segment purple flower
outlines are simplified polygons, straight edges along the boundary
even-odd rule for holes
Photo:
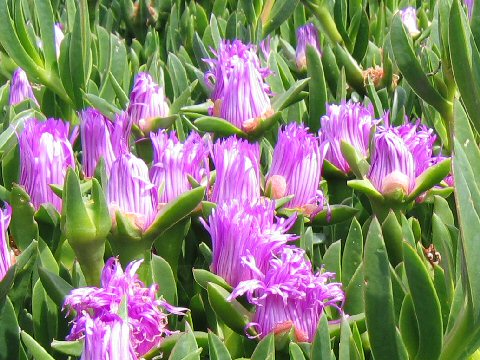
[[[250,60],[244,61],[239,58],[232,62],[229,78],[225,83],[224,94],[220,107],[220,117],[228,121],[237,127],[248,132],[253,131],[261,120],[270,117],[274,112],[271,105],[269,95],[269,88],[264,82],[256,64]]]
[[[187,176],[188,175],[192,176],[199,184],[208,172],[208,147],[205,141],[196,133],[192,132],[186,140],[184,144],[180,143],[174,132],[168,134],[165,130],[161,130],[156,133],[150,134],[154,150],[154,156],[153,165],[150,171],[150,177],[152,181],[161,191],[159,203],[168,203],[192,188]]]
[[[13,74],[11,79],[9,101],[9,105],[15,105],[27,99],[31,99],[37,106],[39,105],[36,99],[32,89],[31,85],[28,80],[27,75],[23,69],[17,68]]]
[[[6,207],[0,211],[0,281],[4,278],[7,272],[12,265],[12,252],[8,248],[8,242],[7,229],[9,225],[11,219],[12,209],[8,203],[4,203]]]
[[[230,76],[233,64],[238,61],[246,62],[249,61],[253,63],[264,79],[271,74],[270,70],[267,68],[261,68],[259,59],[256,53],[256,47],[251,44],[245,44],[239,40],[235,40],[232,42],[228,40],[224,40],[220,43],[218,51],[212,50],[213,54],[215,55],[215,59],[203,59],[212,68],[205,73],[205,81],[212,91],[210,98],[214,102],[224,97],[224,93],[225,85]]]
[[[408,7],[404,9],[399,11],[401,16],[402,21],[407,30],[410,34],[413,38],[414,37],[420,34],[417,23],[417,18],[416,9],[413,7]]]
[[[243,257],[244,263],[261,276],[256,279],[241,281],[230,296],[230,300],[246,293],[248,301],[257,306],[253,321],[250,325],[257,329],[260,337],[264,337],[272,332],[281,332],[288,331],[293,325],[298,340],[311,342],[314,337],[319,320],[325,308],[329,306],[335,307],[342,313],[343,302],[345,298],[341,283],[327,282],[335,277],[334,273],[325,272],[313,273],[311,265],[305,258],[304,250],[291,246],[284,246],[277,256],[270,259],[268,269],[263,272],[257,265],[257,260],[252,256]]]
[[[103,157],[108,177],[112,164],[116,158],[111,139],[114,125],[97,110],[92,108],[88,108],[79,114],[80,122],[82,149],[82,159],[83,171],[87,177],[92,177],[100,157]]]
[[[413,157],[404,140],[391,128],[381,129],[374,137],[374,145],[371,156],[371,166],[367,176],[378,191],[386,195],[401,190],[405,194],[409,194],[415,185],[415,163]]]
[[[271,51],[271,41],[272,39],[270,35],[269,34],[266,38],[261,41],[259,45],[260,47],[260,49],[265,60],[268,61],[270,57]]]
[[[432,165],[431,161],[433,154],[433,146],[436,140],[436,136],[431,129],[421,124],[419,119],[416,124],[407,123],[398,127],[394,128],[397,133],[404,141],[407,147],[412,154],[415,165],[415,176],[417,177]]]
[[[247,140],[238,139],[234,136],[223,140],[218,140],[213,147],[213,161],[216,172],[216,178],[211,197],[211,201],[218,203],[225,202],[234,199],[255,202],[260,196],[260,148],[258,144],[250,144]]]
[[[343,155],[341,149],[341,142],[343,141],[348,143],[358,151],[364,157],[368,157],[370,133],[372,127],[375,123],[373,110],[373,106],[365,107],[361,104],[348,102],[337,105],[332,104],[327,106],[327,115],[322,116],[321,121],[320,142],[329,142],[329,147],[324,158],[346,174],[350,172],[350,167]]]
[[[127,322],[117,315],[111,314],[96,318],[92,318],[86,311],[83,315],[85,317],[84,348],[80,360],[97,360],[101,359],[122,360],[136,360],[138,358],[134,351],[130,342],[130,330]]]
[[[464,0],[464,4],[466,5],[468,13],[468,17],[471,19],[472,19],[474,6],[475,6],[475,0]]]
[[[167,315],[162,309],[175,314],[183,315],[187,309],[173,307],[161,299],[157,299],[158,284],[148,288],[140,281],[136,273],[143,260],[131,262],[127,267],[124,273],[117,259],[110,258],[103,269],[101,280],[102,288],[92,287],[79,288],[72,290],[65,300],[64,308],[68,309],[68,314],[75,310],[76,314],[72,328],[66,340],[76,340],[88,335],[89,320],[102,322],[111,321],[115,314],[119,313],[122,303],[125,302],[127,313],[127,322],[130,329],[129,342],[136,355],[140,357],[159,345],[165,335],[172,334],[166,327],[168,323]],[[118,336],[122,335],[121,340],[125,336],[124,329],[117,328]],[[122,348],[126,349],[124,342]]]
[[[297,216],[293,216],[287,220],[275,217],[275,205],[273,201],[263,200],[253,203],[249,200],[242,202],[233,200],[227,203],[219,204],[209,217],[208,224],[203,223],[210,234],[212,239],[213,260],[211,266],[211,271],[222,277],[232,286],[236,286],[242,281],[258,277],[257,272],[242,264],[241,257],[251,256],[256,259],[258,267],[261,271],[265,271],[273,254],[289,241],[294,240],[298,237],[286,232],[293,226]]]
[[[75,160],[71,144],[68,139],[69,128],[69,124],[61,121],[62,120],[49,119],[45,121],[40,121],[36,119],[30,119],[25,122],[25,127],[19,138],[21,170],[20,177],[20,185],[23,185],[26,191],[29,195],[34,206],[37,210],[42,203],[52,203],[59,212],[61,211],[62,203],[61,199],[54,194],[48,185],[53,184],[63,186],[65,175],[68,167],[75,168]]]
[[[154,82],[150,74],[142,72],[136,76],[133,88],[130,97],[130,102],[127,111],[133,123],[139,126],[142,131],[147,132],[152,130],[151,120],[158,117],[165,117],[169,115],[169,108],[163,87]]]
[[[65,36],[63,32],[63,25],[60,23],[55,23],[54,26],[54,31],[55,45],[57,58],[59,58],[60,54],[60,50],[61,44]]]
[[[112,211],[118,210],[130,217],[133,221],[140,229],[145,230],[153,221],[156,215],[157,211],[158,198],[157,189],[150,180],[148,168],[144,161],[140,159],[125,150],[113,163],[111,168],[107,194],[107,200]]]
[[[318,31],[316,27],[313,23],[309,23],[305,25],[298,28],[296,32],[297,41],[296,54],[296,60],[297,68],[301,70],[306,69],[307,62],[306,58],[307,46],[310,45],[316,49],[320,55],[321,53],[320,41]]]
[[[271,167],[267,175],[267,189],[271,186],[272,180],[279,184],[282,177],[285,182],[285,189],[284,193],[278,192],[275,197],[280,197],[294,195],[294,197],[288,204],[288,208],[301,208],[311,214],[323,206],[323,194],[318,190],[321,175],[323,160],[327,147],[325,143],[319,144],[318,138],[307,132],[308,128],[298,124],[292,123],[279,130],[278,141],[274,149],[272,163]]]

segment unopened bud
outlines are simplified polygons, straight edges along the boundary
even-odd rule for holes
[[[285,196],[286,192],[286,186],[287,188],[286,180],[283,176],[279,175],[273,175],[267,180],[266,187],[266,194],[273,199],[279,199]]]
[[[385,195],[394,194],[400,191],[404,194],[409,194],[409,177],[403,173],[398,171],[394,171],[386,176],[383,181],[382,192]]]

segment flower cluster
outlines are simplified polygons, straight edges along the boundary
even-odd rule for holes
[[[212,246],[213,258],[211,270],[222,277],[233,286],[244,280],[256,278],[256,272],[249,268],[245,267],[241,264],[241,257],[247,257],[256,259],[259,268],[265,272],[269,260],[275,252],[289,241],[296,239],[294,235],[286,233],[295,222],[296,216],[287,219],[275,218],[275,203],[268,200],[259,201],[253,204],[248,201],[239,201],[235,199],[227,203],[219,204],[209,217],[209,223],[204,225],[209,232],[212,239]]]
[[[122,356],[130,355],[129,359],[137,359],[159,345],[165,336],[171,334],[167,327],[168,322],[167,315],[163,310],[175,314],[183,315],[187,309],[173,307],[163,300],[157,298],[158,285],[153,285],[148,288],[140,281],[136,273],[143,261],[136,261],[129,264],[124,273],[117,259],[111,257],[107,262],[102,273],[101,288],[91,287],[73,289],[63,304],[69,315],[72,311],[76,313],[71,331],[66,339],[70,340],[85,338],[84,358],[99,359],[93,356],[92,352],[112,351],[109,356],[123,352]],[[127,310],[122,319],[122,307]]]
[[[296,62],[297,68],[301,70],[305,70],[307,66],[307,62],[306,55],[308,45],[311,46],[318,51],[319,55],[321,52],[320,41],[318,31],[313,23],[309,23],[305,25],[298,28],[296,32],[297,41],[296,52]]]
[[[351,171],[350,166],[341,151],[341,142],[343,141],[349,144],[357,150],[359,154],[366,158],[369,154],[369,146],[371,129],[375,124],[373,106],[365,107],[361,104],[350,101],[339,105],[331,104],[327,105],[327,114],[321,118],[321,125],[320,138],[322,142],[329,142],[329,147],[324,158],[347,175]]]
[[[250,325],[256,329],[259,336],[263,337],[272,332],[282,332],[287,331],[293,327],[298,340],[312,342],[315,334],[319,320],[325,308],[331,306],[337,309],[342,313],[342,308],[345,297],[341,283],[328,282],[335,277],[335,273],[322,272],[314,273],[310,264],[305,258],[305,250],[285,245],[278,254],[269,260],[268,268],[264,270],[258,267],[258,260],[251,256],[242,258],[245,265],[257,274],[257,278],[243,281],[239,283],[230,296],[230,300],[246,293],[248,301],[257,306],[253,321]]]
[[[49,186],[51,184],[63,186],[64,178],[68,167],[75,168],[75,161],[72,146],[69,140],[69,124],[59,120],[53,119],[49,119],[45,121],[40,121],[36,119],[30,119],[25,122],[25,127],[19,138],[21,168],[20,183],[31,197],[31,201],[37,210],[44,203],[52,203],[58,211],[61,211],[62,201],[59,197],[57,197]]]
[[[262,68],[254,46],[243,44],[239,39],[232,42],[223,41],[215,54],[216,58],[205,60],[212,68],[205,75],[205,79],[212,89],[211,98],[215,105],[211,111],[214,116],[219,116],[230,122],[237,127],[249,131],[255,130],[261,120],[273,114],[269,96],[271,90],[264,79],[271,73],[268,69]]]
[[[325,142],[319,145],[319,139],[312,134],[308,133],[308,128],[298,124],[292,123],[279,130],[278,137],[278,141],[274,149],[272,163],[271,167],[267,175],[267,189],[270,189],[276,198],[293,195],[293,199],[288,203],[288,207],[293,208],[300,208],[309,214],[314,214],[323,208],[323,193],[318,189],[321,176],[323,160],[328,146]]]

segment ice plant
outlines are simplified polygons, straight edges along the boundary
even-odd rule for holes
[[[307,48],[308,44],[314,48],[321,54],[320,41],[318,31],[316,27],[313,23],[309,23],[298,28],[296,32],[297,43],[296,50],[296,64],[298,69],[302,70],[306,69],[307,63],[306,56]]]
[[[12,253],[8,247],[8,239],[7,230],[10,222],[12,211],[11,207],[8,203],[4,203],[4,209],[0,210],[0,281],[4,278],[7,272],[12,265]]]
[[[82,149],[82,159],[83,171],[87,177],[92,177],[98,162],[101,157],[104,158],[107,175],[109,175],[112,164],[116,158],[111,139],[114,125],[97,110],[92,108],[88,108],[79,114],[80,122]]]
[[[157,189],[150,180],[148,168],[144,161],[131,153],[124,149],[113,163],[110,173],[110,177],[108,185],[107,198],[112,211],[119,211],[132,220],[132,221],[139,229],[143,231],[151,224],[155,217],[157,210],[158,196]]]
[[[52,184],[63,186],[65,175],[68,167],[75,168],[75,160],[71,144],[68,139],[69,131],[69,124],[59,120],[53,119],[49,119],[45,121],[40,121],[36,119],[30,119],[25,122],[25,126],[23,132],[19,135],[20,158],[21,169],[20,174],[20,185],[24,186],[26,192],[30,195],[31,201],[37,210],[41,204],[48,203],[53,204],[58,211],[61,211],[62,205],[62,200],[54,194],[49,185]]]
[[[412,37],[414,37],[420,34],[420,30],[418,29],[417,20],[417,16],[416,9],[413,7],[408,7],[400,11],[400,15],[403,23],[409,33]]]
[[[308,128],[298,124],[293,123],[279,129],[278,141],[274,149],[271,167],[267,175],[267,189],[272,189],[275,193],[275,198],[293,195],[293,199],[286,206],[290,208],[300,208],[309,214],[313,214],[323,206],[323,195],[318,189],[321,176],[323,160],[327,147],[325,143],[319,144],[319,139],[312,134],[308,133]],[[279,187],[273,185],[285,183],[285,191],[277,191]]]
[[[415,165],[413,157],[404,140],[396,132],[388,128],[386,129],[380,129],[374,137],[374,144],[371,156],[371,166],[367,176],[378,191],[385,195],[393,194],[399,191],[406,195],[408,195],[415,185]]]
[[[433,146],[436,140],[436,136],[432,129],[420,124],[420,119],[415,124],[407,123],[393,129],[401,136],[410,152],[412,153],[415,165],[415,176],[417,177],[423,173],[427,169],[431,166],[433,153]]]
[[[219,140],[214,144],[212,157],[216,172],[216,180],[210,198],[211,201],[218,203],[229,201],[230,199],[247,200],[253,202],[260,197],[260,149],[258,144],[251,144],[245,140],[239,139],[234,136],[223,140]]]
[[[255,130],[261,120],[270,117],[274,112],[270,102],[268,85],[264,81],[257,65],[251,60],[243,61],[237,58],[236,61],[232,61],[232,66],[230,70],[230,75],[225,84],[224,95],[220,108],[220,117],[228,121],[237,127],[249,132]]]
[[[230,76],[234,61],[235,62],[240,61],[244,62],[251,61],[256,67],[264,79],[272,72],[267,68],[261,68],[259,59],[256,53],[256,47],[251,44],[245,44],[239,40],[230,41],[228,40],[223,40],[220,44],[218,50],[211,50],[215,56],[213,59],[203,59],[212,68],[205,73],[205,81],[212,91],[210,98],[213,101],[221,100],[224,96],[225,85]]]
[[[331,104],[327,106],[327,114],[321,118],[321,122],[320,141],[330,143],[324,159],[327,160],[347,175],[351,171],[350,167],[341,150],[341,142],[343,141],[351,145],[360,154],[364,157],[368,157],[370,133],[371,129],[375,122],[373,110],[372,106],[366,107],[361,104],[350,101],[339,105]]]
[[[10,85],[9,105],[15,105],[27,99],[31,99],[34,103],[38,105],[38,101],[36,99],[34,94],[30,83],[28,80],[27,75],[23,69],[17,68],[13,74]]]
[[[138,358],[134,351],[130,342],[130,330],[127,322],[119,316],[115,314],[110,314],[97,318],[92,318],[88,313],[84,313],[85,323],[84,347],[80,360],[97,360],[101,359],[122,360],[136,360]]]
[[[259,269],[265,271],[272,256],[289,241],[296,239],[294,235],[286,233],[295,222],[296,216],[285,219],[275,217],[275,205],[273,201],[266,200],[254,202],[233,200],[227,203],[220,204],[213,211],[208,220],[208,224],[203,223],[211,236],[213,257],[211,268],[212,272],[222,277],[232,286],[236,286],[242,281],[258,277],[257,273],[250,268],[242,264],[241,257],[253,257]]]
[[[342,312],[342,308],[345,297],[341,283],[329,282],[335,275],[334,273],[324,272],[313,273],[311,264],[305,258],[304,250],[289,246],[284,246],[278,255],[270,259],[267,270],[264,271],[257,266],[257,260],[252,257],[244,259],[245,265],[250,267],[257,274],[257,278],[240,282],[230,296],[229,300],[245,294],[250,303],[256,305],[256,309],[253,320],[249,325],[255,329],[260,337],[264,337],[272,332],[279,333],[290,330],[293,326],[298,341],[307,342],[313,341],[319,320],[325,308],[331,306]]]
[[[152,130],[152,119],[159,117],[165,117],[169,115],[169,108],[163,87],[159,86],[153,79],[149,73],[141,72],[136,76],[131,94],[130,95],[130,102],[127,110],[128,114],[135,125],[139,126],[140,129],[146,133]]]
[[[97,322],[99,327],[105,325],[101,323],[111,322],[113,317],[118,323],[114,324],[120,337],[116,339],[125,351],[128,346],[119,340],[125,340],[126,329],[120,326],[119,319],[114,316],[122,312],[122,306],[126,306],[126,321],[130,330],[129,343],[136,356],[140,357],[159,345],[165,336],[172,333],[167,327],[168,321],[166,312],[177,314],[183,314],[187,309],[173,307],[162,299],[157,298],[158,285],[155,284],[148,288],[139,279],[136,273],[143,261],[131,262],[126,268],[124,273],[117,258],[110,258],[103,269],[100,288],[94,287],[77,288],[71,291],[64,303],[64,308],[68,310],[68,314],[74,311],[76,313],[71,331],[66,339],[73,340],[88,336],[88,332],[92,325],[89,321]]]
[[[57,58],[59,58],[60,54],[60,50],[61,44],[65,36],[63,32],[63,25],[60,23],[55,23],[54,26],[54,31],[55,45]]]
[[[195,132],[191,133],[184,143],[180,143],[174,131],[168,134],[165,130],[161,130],[156,133],[150,133],[151,138],[154,150],[154,158],[152,167],[150,171],[150,176],[151,180],[160,190],[159,203],[168,203],[192,188],[187,176],[189,175],[199,183],[207,175],[208,169],[208,147],[206,142]]]

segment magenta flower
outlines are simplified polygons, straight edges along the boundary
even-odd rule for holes
[[[60,50],[61,44],[65,36],[63,32],[63,25],[60,23],[55,23],[54,26],[54,31],[55,45],[57,58],[59,58],[60,54]]]
[[[399,11],[401,16],[402,21],[407,30],[410,34],[413,38],[414,37],[420,34],[420,31],[417,24],[417,16],[416,9],[413,7],[408,7],[404,9]]]
[[[152,119],[159,117],[165,117],[169,115],[169,108],[165,94],[164,88],[155,83],[151,75],[145,72],[141,72],[136,76],[132,91],[130,95],[130,102],[127,111],[133,123],[139,126],[142,131],[147,132],[152,131],[151,124]]]
[[[157,189],[150,180],[148,168],[145,162],[127,151],[123,151],[112,164],[108,186],[107,197],[110,207],[112,211],[118,210],[130,217],[133,221],[140,229],[145,230],[152,223],[155,218],[157,211],[158,198]]]
[[[284,246],[278,254],[270,259],[268,269],[264,272],[258,267],[256,259],[252,256],[243,257],[244,264],[252,269],[258,275],[256,279],[246,280],[239,283],[230,296],[230,300],[246,293],[249,303],[256,305],[256,309],[251,327],[254,327],[262,338],[272,332],[278,333],[290,330],[293,325],[298,341],[309,342],[313,341],[319,320],[325,308],[331,306],[337,309],[342,313],[342,308],[345,297],[341,283],[328,282],[335,277],[335,273],[323,272],[313,273],[311,264],[305,258],[304,250],[291,246]]]
[[[37,106],[39,106],[38,102],[35,97],[33,90],[29,81],[28,80],[27,75],[23,69],[17,68],[13,74],[10,85],[9,105],[15,105],[27,99],[31,99]]]
[[[407,123],[401,126],[394,128],[397,133],[404,141],[407,147],[412,154],[415,165],[415,176],[417,177],[432,165],[433,147],[436,140],[436,136],[432,129],[420,124],[420,120],[415,124]]]
[[[127,315],[126,321],[130,330],[129,342],[136,356],[140,357],[159,345],[164,337],[172,333],[167,327],[168,322],[167,315],[163,310],[174,314],[183,315],[187,309],[173,307],[163,300],[157,298],[158,285],[153,285],[148,288],[140,281],[136,273],[143,260],[131,262],[127,267],[124,274],[117,258],[110,258],[107,262],[102,273],[101,282],[102,288],[90,287],[73,289],[65,299],[64,308],[69,310],[67,316],[72,310],[76,313],[72,328],[66,340],[76,340],[88,335],[89,326],[93,326],[89,321],[98,321],[100,326],[104,323],[109,322],[119,313],[122,301],[126,301]],[[126,330],[117,322],[117,341],[124,340]],[[127,347],[125,343],[121,341],[122,347],[126,352]],[[123,356],[127,356],[127,351]]]
[[[472,19],[474,6],[475,6],[475,0],[463,0],[464,3],[467,8],[468,16],[471,20]]]
[[[101,359],[120,360],[137,360],[138,358],[134,351],[130,341],[130,330],[127,322],[117,315],[111,314],[96,318],[92,318],[87,312],[84,312],[85,321],[84,342],[84,348],[80,360],[97,360]]]
[[[68,167],[75,168],[75,160],[71,144],[68,139],[69,128],[69,124],[61,121],[62,120],[49,119],[45,121],[40,121],[36,119],[30,119],[25,122],[25,127],[19,138],[21,171],[20,176],[20,185],[23,185],[26,191],[29,195],[34,206],[37,210],[43,203],[52,203],[58,211],[61,212],[62,203],[61,199],[54,194],[49,185],[52,184],[63,186],[65,175]]]
[[[360,104],[349,101],[338,105],[331,104],[327,106],[327,114],[321,117],[321,130],[319,133],[321,142],[328,142],[329,146],[324,158],[334,165],[347,175],[351,171],[350,167],[343,155],[341,149],[341,142],[343,141],[350,144],[353,147],[364,157],[368,157],[370,133],[372,127],[375,123],[373,110],[373,106],[365,107]]]
[[[251,44],[245,44],[239,40],[230,41],[228,40],[224,40],[220,43],[218,51],[211,49],[216,58],[203,60],[212,68],[205,73],[205,81],[212,91],[210,98],[214,102],[224,97],[224,93],[225,85],[230,76],[233,65],[233,63],[239,61],[244,62],[251,61],[260,73],[263,79],[272,74],[268,68],[261,68],[259,59],[256,53],[256,47]]]
[[[180,143],[174,131],[169,134],[164,130],[161,130],[156,133],[150,134],[154,150],[154,156],[153,165],[150,171],[150,176],[151,180],[160,190],[160,203],[168,203],[192,188],[188,178],[188,174],[200,184],[209,171],[208,153],[208,147],[206,142],[195,132],[191,133],[184,143]]]
[[[257,262],[257,266],[261,271],[265,271],[273,254],[289,241],[295,240],[297,236],[285,233],[295,224],[296,216],[285,219],[275,217],[275,205],[273,201],[266,200],[253,203],[247,200],[243,202],[233,200],[227,203],[219,204],[209,217],[208,224],[203,223],[210,234],[212,239],[213,260],[211,266],[211,271],[222,277],[232,286],[236,286],[242,281],[257,278],[257,272],[242,264],[242,257],[253,257]]]
[[[8,239],[7,230],[11,219],[12,209],[9,204],[5,202],[5,208],[0,211],[0,281],[4,278],[7,272],[11,268],[12,264],[13,253],[8,249]]]
[[[274,189],[275,198],[293,195],[293,199],[288,204],[288,208],[301,208],[308,213],[314,213],[323,207],[323,194],[318,189],[321,176],[323,161],[327,147],[325,143],[319,144],[318,138],[307,132],[308,128],[298,124],[293,123],[284,127],[279,130],[278,141],[274,149],[273,157],[271,167],[267,175],[267,189],[276,187],[271,184],[285,184],[285,191],[277,191]]]
[[[88,108],[79,114],[80,122],[82,149],[82,159],[83,171],[87,177],[91,177],[94,175],[95,169],[100,158],[103,157],[107,174],[108,177],[112,164],[116,158],[112,144],[112,133],[115,125],[106,118],[97,110],[92,108]]]
[[[378,191],[384,195],[392,193],[399,190],[408,195],[415,186],[415,163],[412,155],[405,142],[394,130],[389,128],[380,130],[374,137],[374,145],[371,157],[371,166],[367,176]]]
[[[302,70],[306,69],[307,64],[306,53],[308,44],[313,47],[321,54],[320,41],[318,31],[316,27],[313,23],[309,23],[305,25],[298,28],[296,32],[297,41],[296,54],[296,64],[298,69]]]
[[[271,41],[272,39],[270,35],[269,35],[261,41],[259,45],[261,52],[265,60],[268,61],[270,57],[271,53]]]
[[[213,147],[213,161],[216,172],[216,179],[210,199],[214,202],[219,203],[235,199],[242,201],[248,201],[255,202],[260,196],[260,148],[258,144],[250,144],[247,140],[238,139],[234,136],[223,140],[218,140]]]
[[[232,63],[229,76],[224,86],[224,95],[221,101],[220,112],[220,117],[228,121],[237,127],[248,132],[254,130],[258,125],[261,120],[270,117],[274,112],[270,102],[268,85],[264,82],[261,74],[255,62],[251,60],[243,61],[243,59],[237,58]]]

